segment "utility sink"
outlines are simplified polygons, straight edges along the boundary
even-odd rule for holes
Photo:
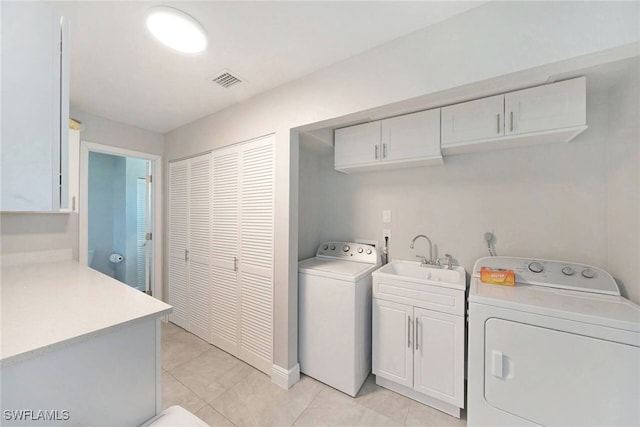
[[[466,285],[466,275],[463,267],[457,266],[450,270],[446,266],[442,267],[432,266],[424,266],[419,262],[403,260],[395,260],[390,263],[375,271],[373,275],[381,278],[385,277],[390,279],[394,279],[412,282],[422,284],[426,284],[460,289],[459,288],[465,289]]]

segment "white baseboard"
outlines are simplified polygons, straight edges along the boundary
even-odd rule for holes
[[[271,368],[271,382],[285,389],[289,389],[300,380],[300,365],[297,363],[294,367],[288,370],[274,364]]]

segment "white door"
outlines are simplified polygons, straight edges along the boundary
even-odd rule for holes
[[[269,136],[252,142],[240,145],[240,163],[239,167],[240,185],[240,217],[239,232],[240,252],[239,259],[240,303],[240,340],[239,357],[263,371],[270,372],[272,363],[273,295],[274,221],[274,136]]]
[[[586,125],[586,81],[584,77],[574,79],[513,92],[505,95],[505,109],[506,119],[505,134],[509,135]]]
[[[210,312],[210,284],[211,272],[210,265],[211,229],[210,225],[211,207],[211,154],[206,154],[189,159],[188,204],[188,272],[189,318],[189,331],[208,341],[210,337],[210,328],[209,324]]]
[[[188,168],[188,160],[173,162],[169,164],[169,211],[168,220],[169,231],[168,235],[169,257],[169,278],[168,301],[173,307],[173,311],[170,315],[170,321],[188,330],[189,324],[189,309],[187,259],[188,255],[187,250],[188,244],[187,237],[188,229],[187,225],[188,211],[188,183],[189,179]]]
[[[378,299],[373,299],[372,316],[372,370],[375,375],[408,387],[413,387],[413,347],[414,343],[413,326],[413,307]]]
[[[377,121],[335,130],[335,168],[338,169],[349,166],[373,163],[379,161],[382,155],[381,151],[380,142],[381,122]]]
[[[485,323],[484,378],[484,397],[488,403],[499,410],[541,425],[640,426],[640,412],[637,407],[640,396],[640,347],[614,342],[608,339],[614,333],[621,339],[637,340],[637,333],[626,332],[608,328],[599,328],[602,339],[491,317]],[[563,321],[556,319],[554,327],[561,329]],[[569,327],[577,328],[576,323],[565,321]]]
[[[212,154],[212,220],[211,258],[212,264],[211,289],[211,343],[234,355],[238,355],[239,302],[238,275],[238,265],[239,245],[238,238],[239,216],[239,151],[237,145],[226,148],[215,150]]]
[[[416,330],[416,338],[414,360],[414,390],[459,407],[464,407],[464,317],[418,308],[414,308],[414,326]]]
[[[440,144],[440,109],[435,109],[386,119],[381,121],[382,146],[381,155],[382,160],[398,160],[441,157]]]
[[[442,122],[442,138],[441,143],[443,147],[478,140],[497,137],[504,135],[504,95],[498,95],[490,97],[441,108]]]

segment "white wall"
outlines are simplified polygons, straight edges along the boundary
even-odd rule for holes
[[[0,250],[4,253],[10,253],[68,248],[72,248],[74,259],[78,260],[78,251],[79,225],[78,214],[14,213],[1,213],[0,218]],[[116,122],[71,108],[71,117],[75,118],[83,123],[81,135],[81,140],[119,147],[124,147],[132,150],[159,155],[164,155],[164,136],[159,134]]]
[[[465,87],[457,96],[476,96],[489,88],[484,79],[499,78],[536,67],[548,67],[525,78],[524,74],[501,89],[544,82],[547,71],[560,69],[559,61],[574,60],[583,61],[587,55],[592,60],[603,59],[606,51],[630,47],[636,55],[639,38],[638,3],[630,2],[490,2],[464,14],[384,45],[175,130],[166,135],[168,161],[271,133],[276,136],[276,202],[274,363],[288,370],[297,364],[297,275],[298,193],[296,189],[298,170],[297,138],[292,139],[292,128],[330,120],[418,97],[428,104],[430,96],[446,99],[441,93],[450,89]],[[451,161],[451,166],[461,178],[468,172],[463,160]],[[504,179],[502,172],[487,172],[487,182]],[[509,214],[503,213],[485,226],[498,227],[497,223]],[[447,205],[455,214],[465,205],[461,198],[460,204]],[[447,181],[436,172],[429,172],[429,179]],[[579,203],[586,204],[589,195],[578,194]],[[424,220],[437,220],[439,214],[435,211]],[[493,165],[490,156],[480,161],[485,165]],[[439,231],[434,237],[437,241],[445,241]],[[537,199],[545,201],[545,194],[536,194]],[[500,241],[510,241],[506,235]],[[554,185],[546,182],[545,188]]]
[[[609,91],[609,135],[605,142],[607,170],[606,182],[607,196],[606,202],[607,212],[607,221],[605,225],[607,233],[607,266],[629,298],[640,305],[640,271],[637,264],[640,259],[640,103],[640,71],[637,67]]]

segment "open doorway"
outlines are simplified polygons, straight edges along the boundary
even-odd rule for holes
[[[86,142],[81,143],[81,200],[80,221],[80,262],[136,289],[161,299],[160,286],[153,286],[161,281],[159,277],[161,264],[158,238],[159,202],[159,184],[152,178],[159,175],[160,157],[149,154]]]

